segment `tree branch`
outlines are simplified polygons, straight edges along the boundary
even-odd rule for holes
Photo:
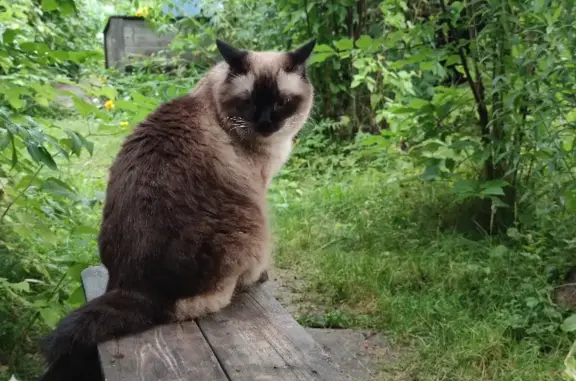
[[[19,192],[17,196],[9,203],[4,211],[0,217],[0,222],[2,222],[8,213],[11,208],[30,187],[37,177],[42,169],[43,169],[45,165],[41,164],[35,173],[34,173],[25,187],[21,192]]]
[[[482,141],[486,144],[490,144],[489,129],[489,115],[485,101],[484,88],[477,62],[474,60],[474,65],[477,83],[472,77],[470,67],[469,67],[466,54],[464,50],[461,46],[458,46],[458,52],[466,77],[467,81],[475,99],[480,120],[480,127],[482,135]],[[440,0],[440,5],[444,14],[450,16],[444,0]],[[448,25],[451,34],[456,35],[457,31],[450,21]],[[491,165],[487,167],[487,172],[493,172],[493,166]],[[493,173],[487,173],[489,178],[493,177]]]

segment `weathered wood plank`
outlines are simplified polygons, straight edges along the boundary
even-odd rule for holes
[[[181,324],[165,325],[149,330],[139,335],[130,336],[117,341],[102,344],[99,349],[101,358],[101,362],[107,381],[127,380],[156,381],[189,381],[228,380],[197,326],[194,322]]]
[[[377,334],[367,340],[363,332],[347,329],[306,328],[306,330],[313,338],[317,342],[323,347],[338,364],[341,367],[345,369],[348,376],[353,380],[372,381],[376,381],[379,366],[374,360],[379,357],[374,354],[384,352],[377,347],[382,344],[378,339]],[[369,344],[370,351],[364,346]],[[372,345],[376,343],[375,347]]]
[[[270,381],[274,380],[293,381],[342,381],[348,379],[323,349],[283,308],[283,307],[260,286],[255,286],[248,292],[237,296],[231,305],[218,314],[199,320],[199,326],[231,380],[236,381]]]
[[[90,266],[81,272],[82,283],[84,291],[85,296],[87,301],[88,302],[103,294],[105,291],[108,280],[108,274],[107,269],[103,266]]]
[[[150,381],[229,381],[209,346],[195,322],[159,326],[137,335],[128,336],[118,340],[113,340],[99,345],[100,360],[107,381],[133,380]],[[107,270],[102,266],[86,268],[82,273],[83,284],[87,300],[91,300],[100,295],[104,292],[108,279]]]
[[[248,292],[236,297],[231,306],[212,316],[193,322],[158,327],[140,334],[99,345],[102,365],[108,381],[131,380],[163,380],[268,381],[343,381],[348,379],[318,343],[285,311],[283,307],[260,286],[255,286]],[[108,277],[106,269],[102,266],[87,268],[82,275],[86,296],[89,301],[104,292]]]

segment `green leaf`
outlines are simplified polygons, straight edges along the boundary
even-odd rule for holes
[[[84,226],[78,226],[73,228],[71,232],[72,235],[93,235],[98,234],[99,230],[93,227],[82,225]]]
[[[537,299],[533,297],[527,297],[525,300],[526,306],[530,308],[532,308],[538,305],[539,303],[538,299]]]
[[[572,332],[576,331],[576,314],[574,314],[569,317],[563,321],[563,322],[560,326],[561,330],[565,332]]]
[[[483,182],[480,185],[481,188],[498,187],[504,187],[510,185],[509,182],[506,181],[501,179],[494,179],[496,180],[491,180]]]
[[[576,190],[570,190],[564,195],[566,207],[568,211],[572,212],[576,212]]]
[[[370,97],[371,108],[374,109],[375,109],[378,103],[382,100],[383,96],[382,94],[371,94]]]
[[[117,100],[115,103],[116,108],[122,109],[127,111],[136,112],[140,111],[140,108],[135,102],[122,100]]]
[[[354,45],[352,40],[348,38],[345,38],[338,41],[334,42],[334,46],[340,51],[344,51],[353,49],[353,45]]]
[[[371,47],[372,43],[372,39],[370,36],[366,35],[362,35],[356,42],[356,45],[359,49],[366,50]]]
[[[58,5],[56,1],[57,0],[42,0],[42,3],[41,3],[43,11],[48,12],[50,12],[58,9]]]
[[[68,304],[72,305],[73,306],[80,306],[86,303],[86,301],[84,293],[82,286],[78,286],[70,295],[67,300]]]
[[[111,87],[102,87],[99,92],[100,92],[101,95],[104,96],[109,99],[115,99],[117,95],[117,90]]]
[[[51,228],[51,227],[42,222],[39,222],[34,224],[35,235],[36,235],[40,238],[46,243],[48,243],[52,245],[59,245],[60,243],[58,240],[58,236],[54,234],[54,232]]]
[[[30,291],[30,286],[28,282],[24,281],[23,282],[15,283],[8,283],[8,286],[15,291],[28,292]]]
[[[53,170],[57,170],[58,168],[56,163],[52,157],[52,155],[47,151],[45,147],[32,144],[25,142],[27,150],[30,155],[35,162],[43,163]]]
[[[461,62],[460,56],[456,55],[451,55],[447,57],[445,65],[448,66]]]
[[[78,96],[74,96],[73,98],[73,102],[76,109],[82,116],[86,117],[98,111],[97,107],[93,105],[86,102],[79,97]]]
[[[518,240],[520,240],[522,237],[521,233],[519,232],[517,228],[511,227],[512,228],[508,228],[506,233],[508,237]]]
[[[76,132],[66,129],[65,132],[69,137],[69,139],[65,139],[66,144],[71,150],[75,155],[79,157],[82,149],[83,145],[82,141],[80,137]]]
[[[335,53],[335,51],[329,45],[323,44],[319,44],[318,46],[317,44],[314,50],[315,53]]]
[[[57,309],[51,306],[51,307],[44,308],[40,310],[40,314],[45,324],[51,327],[55,326],[58,322],[60,320],[61,316],[59,309]]]
[[[453,141],[450,147],[457,150],[461,150],[466,148],[468,147],[472,147],[476,146],[476,143],[475,142],[471,140],[467,140],[463,139],[464,140],[459,140]]]
[[[51,51],[51,50],[46,44],[40,43],[28,42],[24,42],[20,44],[21,51],[22,50],[28,53],[47,53]]]
[[[84,146],[90,154],[92,157],[94,148],[94,143],[88,140],[83,136],[79,134],[78,135],[78,136]]]
[[[69,53],[64,51],[52,51],[49,53],[51,57],[55,58],[57,60],[61,61],[65,61],[69,59]]]
[[[6,149],[9,145],[11,141],[11,135],[7,130],[0,138],[0,151],[2,151]]]
[[[77,8],[74,0],[60,0],[61,12],[64,15],[69,15],[73,13],[78,13]]]
[[[428,61],[426,62],[421,62],[419,66],[421,70],[426,71],[432,71],[435,66],[435,62],[433,61]]]
[[[18,110],[23,108],[25,106],[25,102],[20,98],[20,94],[16,93],[12,93],[8,94],[8,93],[5,95],[6,99],[14,109]]]
[[[132,92],[131,95],[133,99],[134,102],[138,105],[140,109],[145,108],[149,110],[149,111],[153,111],[158,105],[157,100],[153,99],[154,98],[147,97],[138,92]]]
[[[437,178],[440,174],[440,169],[437,163],[426,167],[424,171],[420,177],[424,180],[433,180]]]
[[[75,191],[69,185],[58,179],[53,177],[49,177],[49,178],[45,180],[42,186],[42,189],[47,192],[59,197],[64,197],[74,201],[78,201],[78,197]]]
[[[501,179],[495,179],[497,180],[492,180],[481,183],[480,186],[481,189],[480,194],[485,196],[489,196],[504,195],[503,187],[504,187],[510,184],[506,181]]]
[[[493,196],[500,195],[504,195],[504,191],[503,191],[502,187],[492,186],[491,187],[485,188],[480,191],[481,196],[482,195],[488,196],[495,195]]]
[[[44,107],[49,107],[49,103],[48,99],[44,98],[45,97],[36,96],[35,99],[36,103]]]
[[[333,53],[318,53],[320,54],[315,54],[311,57],[310,62],[310,64],[319,63],[324,62],[325,60],[333,55]]]
[[[41,184],[41,182],[37,177],[32,174],[29,174],[24,176],[17,182],[13,186],[15,190],[23,190],[30,186],[31,185],[37,185]]]
[[[16,36],[20,33],[18,30],[12,29],[6,29],[3,34],[2,37],[3,43],[6,44],[12,44]]]
[[[427,101],[422,99],[415,98],[411,100],[409,104],[410,107],[416,109],[416,110],[426,106],[430,104],[431,103]]]
[[[475,180],[460,180],[456,181],[451,190],[453,193],[462,194],[468,194],[473,193],[477,190],[478,182]]]
[[[77,262],[69,267],[67,273],[67,275],[71,278],[75,280],[79,280],[81,277],[81,273],[87,266],[87,264],[79,262]]]
[[[510,207],[507,203],[503,202],[500,198],[496,197],[490,197],[491,203],[492,201],[492,206],[496,208],[508,208]]]

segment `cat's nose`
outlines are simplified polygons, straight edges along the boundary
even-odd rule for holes
[[[267,130],[271,129],[272,125],[271,121],[260,121],[257,125],[259,130]]]
[[[267,125],[271,124],[271,111],[268,109],[266,109],[261,112],[256,121],[258,125]]]

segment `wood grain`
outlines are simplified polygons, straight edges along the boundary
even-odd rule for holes
[[[101,344],[99,348],[102,366],[108,381],[130,380],[153,381],[306,381],[344,381],[349,379],[324,350],[260,284],[235,298],[229,307],[218,313],[195,322],[166,325],[135,335]],[[83,270],[82,277],[87,299],[91,300],[104,292],[108,277],[105,267],[97,266]]]
[[[215,315],[199,320],[199,326],[226,372],[232,381],[270,381],[274,380],[291,381],[343,381],[348,379],[322,348],[283,308],[280,304],[259,285],[253,287],[247,292],[237,296],[232,305]]]
[[[90,266],[81,272],[82,283],[86,299],[88,302],[93,299],[103,294],[105,291],[108,280],[108,274],[107,269],[103,266]]]
[[[209,346],[195,322],[180,323],[160,326],[137,335],[130,336],[100,344],[99,349],[101,364],[107,381],[136,381],[229,381]],[[91,300],[104,293],[108,277],[106,269],[102,266],[88,268],[82,272],[82,279],[87,300]]]

